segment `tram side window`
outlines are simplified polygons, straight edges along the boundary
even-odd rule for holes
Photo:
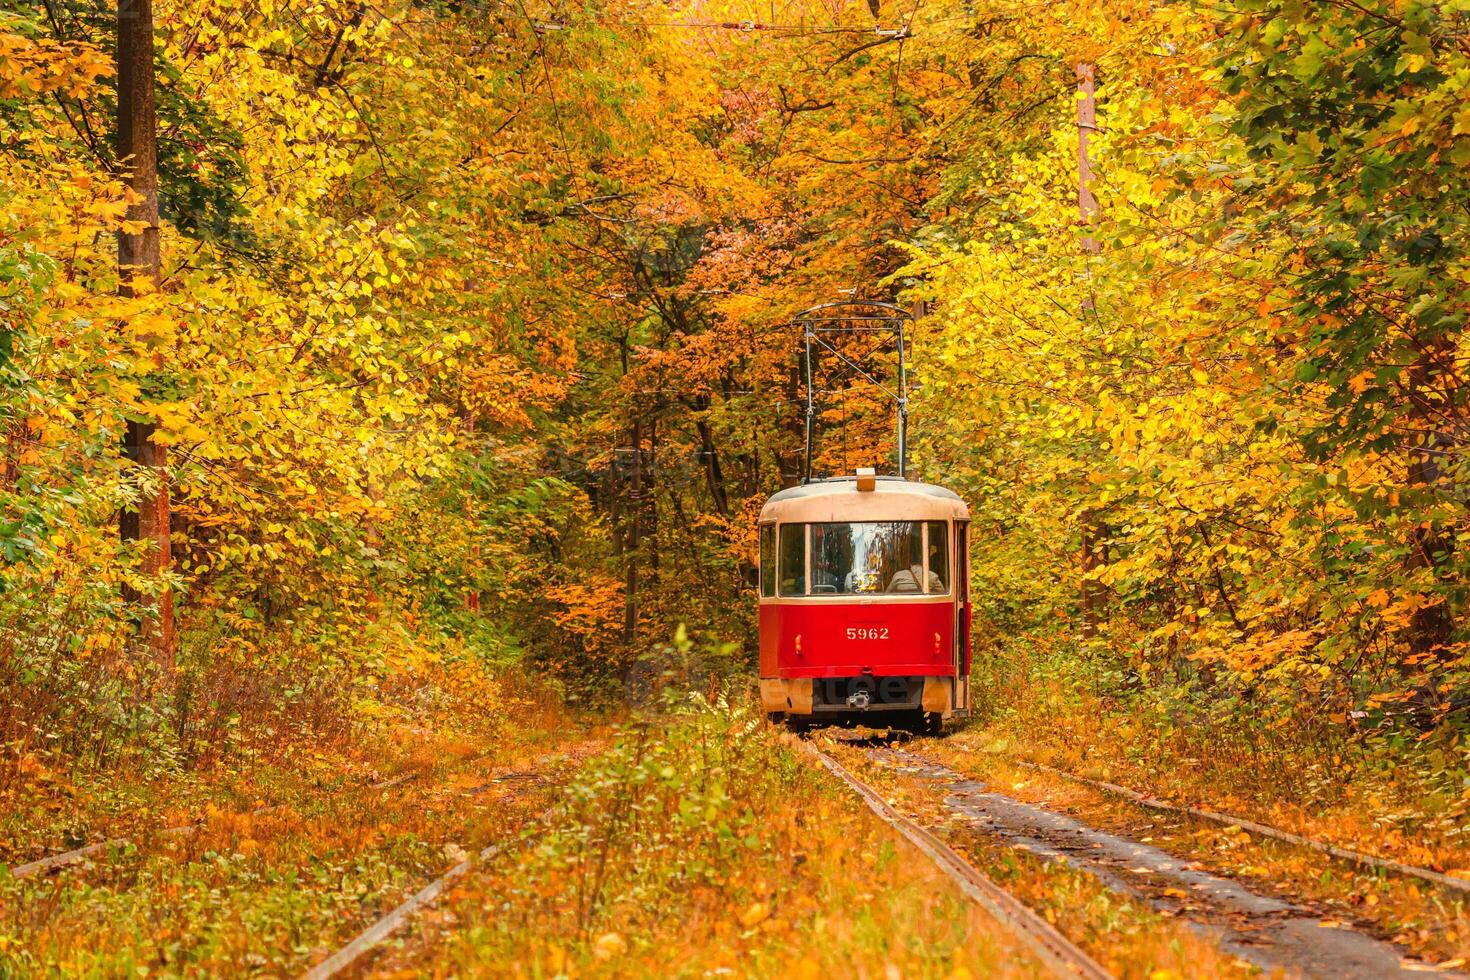
[[[760,529],[760,593],[762,597],[772,597],[775,593],[776,571],[775,525],[762,525]]]
[[[779,548],[777,573],[779,581],[779,593],[783,596],[804,596],[806,589],[805,554],[805,540],[806,526],[802,524],[786,524],[779,527]]]
[[[941,521],[930,521],[928,525],[929,592],[947,593],[950,579],[949,568],[948,523]]]

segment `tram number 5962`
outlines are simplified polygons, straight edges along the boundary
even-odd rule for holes
[[[847,627],[845,637],[849,640],[885,640],[889,638],[889,627]]]

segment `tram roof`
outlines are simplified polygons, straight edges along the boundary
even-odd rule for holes
[[[968,519],[968,507],[959,496],[947,488],[893,476],[878,476],[872,491],[858,491],[856,476],[841,476],[814,481],[782,490],[770,497],[762,509],[759,519],[813,522],[910,519]]]

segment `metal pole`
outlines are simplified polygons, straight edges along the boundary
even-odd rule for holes
[[[898,476],[902,479],[906,479],[906,457],[907,395],[906,383],[905,342],[902,318],[896,320],[899,374],[898,423]]]
[[[812,361],[812,344],[813,334],[811,322],[807,320],[804,324],[805,332],[804,356],[806,377],[807,399],[805,419],[805,470],[802,483],[811,483],[812,461],[812,451],[814,416]]]

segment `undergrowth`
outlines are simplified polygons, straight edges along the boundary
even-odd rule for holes
[[[582,721],[524,702],[503,705],[503,726],[487,735],[385,746],[378,765],[416,778],[379,788],[337,772],[331,782],[315,786],[287,768],[266,771],[277,794],[201,805],[172,814],[84,862],[48,875],[14,878],[0,867],[0,976],[123,976],[198,977],[297,974],[473,850],[515,832],[562,771],[574,769],[589,734]],[[193,833],[157,835],[162,823],[191,823]],[[319,762],[308,773],[327,774]]]
[[[63,611],[45,630],[0,630],[0,863],[17,863],[50,851],[179,818],[208,804],[237,807],[346,781],[368,781],[416,756],[456,742],[490,740],[504,731],[508,718],[530,714],[561,716],[560,698],[544,682],[528,680],[514,664],[491,664],[485,648],[414,623],[409,613],[386,610],[381,618],[333,645],[320,635],[308,640],[282,629],[235,632],[208,629],[186,635],[175,670],[168,673],[106,629],[88,629],[83,617],[68,619]]]

